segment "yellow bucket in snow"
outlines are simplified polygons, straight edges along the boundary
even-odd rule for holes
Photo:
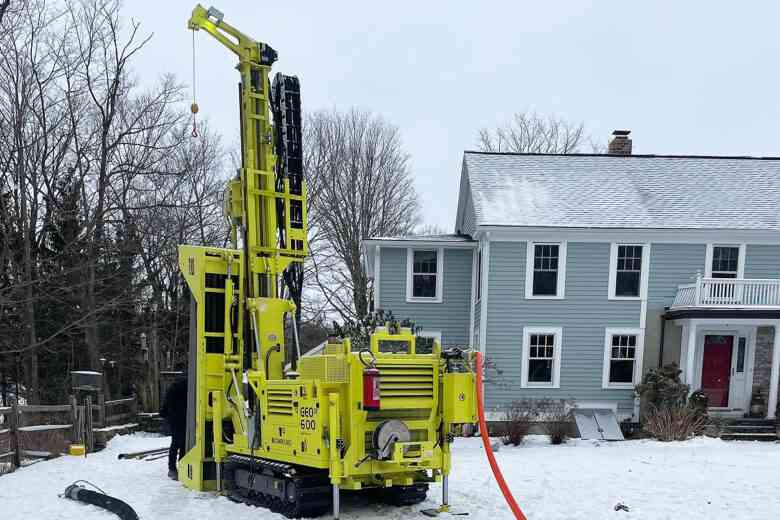
[[[84,456],[86,451],[84,445],[82,444],[71,444],[69,450],[69,455],[76,456]]]

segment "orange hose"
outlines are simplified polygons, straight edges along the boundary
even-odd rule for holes
[[[512,495],[504,479],[500,469],[495,459],[490,443],[484,411],[483,385],[482,368],[482,353],[476,352],[476,373],[477,403],[480,431],[485,451],[493,473],[500,489],[506,501],[517,520],[527,520],[527,519]]]

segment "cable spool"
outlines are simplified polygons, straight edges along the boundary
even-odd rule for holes
[[[411,438],[410,430],[404,422],[396,419],[387,420],[379,424],[373,435],[373,444],[377,451],[377,459],[384,460],[391,458],[394,446],[396,442],[409,442]]]

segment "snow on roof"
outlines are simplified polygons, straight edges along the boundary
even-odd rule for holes
[[[780,160],[773,158],[671,156],[643,156],[508,154],[465,152],[464,160],[474,202],[477,224],[503,226],[683,229],[735,229],[780,230]]]
[[[397,241],[401,242],[408,241],[437,242],[469,242],[473,241],[470,236],[461,234],[437,234],[433,235],[412,235],[388,237],[371,237],[370,240],[379,241]]]

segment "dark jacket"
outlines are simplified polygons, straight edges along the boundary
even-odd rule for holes
[[[172,430],[183,432],[186,430],[187,407],[187,379],[180,378],[170,385],[166,392],[160,413],[161,417],[165,418]]]

